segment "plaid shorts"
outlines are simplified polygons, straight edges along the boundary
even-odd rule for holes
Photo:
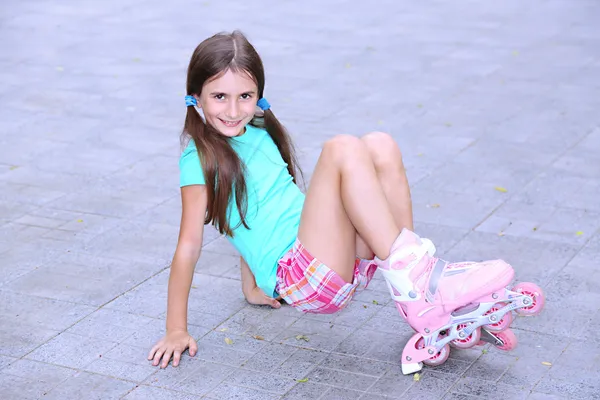
[[[309,313],[329,314],[337,312],[346,306],[359,286],[366,289],[376,270],[375,261],[358,258],[355,261],[353,283],[347,283],[335,272],[309,253],[297,239],[292,249],[285,254],[278,262],[276,290],[285,301],[302,312]]]

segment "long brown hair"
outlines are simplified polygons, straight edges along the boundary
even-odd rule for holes
[[[232,188],[235,192],[235,202],[240,216],[241,224],[250,229],[246,222],[247,196],[245,173],[245,166],[231,145],[231,139],[221,134],[213,127],[205,122],[194,106],[188,106],[182,137],[183,140],[188,134],[195,142],[201,163],[208,195],[208,204],[205,224],[211,223],[223,234],[233,237],[233,229],[230,225],[227,216],[227,208],[232,196]],[[241,32],[235,31],[231,33],[219,33],[203,41],[194,51],[188,68],[186,90],[188,95],[199,95],[206,81],[227,71],[248,73],[256,82],[258,89],[258,98],[262,98],[264,94],[265,79],[263,63],[255,49]],[[277,147],[294,182],[296,182],[296,168],[301,175],[291,138],[271,110],[264,110],[264,127]],[[261,126],[255,117],[250,124]]]

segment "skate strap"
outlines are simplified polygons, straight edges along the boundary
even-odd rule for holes
[[[426,253],[430,256],[434,255],[436,251],[434,244],[430,240],[426,238],[421,238],[421,245],[413,245],[398,249],[394,255],[394,259],[403,259],[410,255],[414,256],[414,260],[408,264],[405,268],[410,268],[414,265],[420,262]]]
[[[433,303],[435,294],[438,288],[438,285],[441,278],[448,263],[449,262],[439,259],[437,259],[436,263],[432,269],[429,281],[428,290],[426,294],[427,300],[431,303]]]

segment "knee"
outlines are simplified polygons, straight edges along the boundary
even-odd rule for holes
[[[342,135],[337,135],[325,142],[322,153],[338,161],[352,158],[360,152],[365,152],[365,147],[360,138],[351,135],[341,134]]]
[[[360,139],[366,146],[377,169],[384,169],[390,167],[399,168],[404,168],[402,160],[402,155],[398,145],[392,136],[387,133],[381,132],[372,132],[365,135]]]

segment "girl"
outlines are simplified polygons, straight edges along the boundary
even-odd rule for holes
[[[434,273],[439,292],[456,283],[456,278],[439,278],[445,267],[437,267],[432,242],[414,235],[410,192],[399,148],[389,134],[371,133],[363,137],[337,136],[325,143],[305,196],[296,184],[297,163],[291,139],[275,116],[264,96],[265,77],[262,62],[254,48],[239,31],[228,34],[218,34],[204,41],[195,49],[188,68],[186,105],[188,110],[182,135],[191,139],[180,157],[180,181],[182,200],[181,229],[169,277],[166,334],[150,351],[148,359],[164,368],[173,357],[173,367],[178,365],[182,352],[188,348],[192,357],[197,351],[196,341],[187,333],[187,304],[194,268],[201,253],[204,224],[211,223],[228,238],[241,255],[242,291],[248,302],[280,308],[279,297],[303,312],[333,313],[346,306],[359,285],[367,286],[377,267],[387,271],[384,276],[403,316],[409,319],[414,311],[406,301],[423,306]],[[460,282],[478,282],[479,286],[491,285],[501,275],[509,275],[502,261],[487,264],[485,275],[480,268],[466,268]],[[425,344],[411,348],[417,362],[435,355],[439,357],[446,343],[436,346],[428,328],[418,327]],[[467,290],[460,286],[444,300],[467,304],[475,298],[472,284]],[[442,306],[437,292],[427,305]],[[429,325],[432,331],[440,327]]]

